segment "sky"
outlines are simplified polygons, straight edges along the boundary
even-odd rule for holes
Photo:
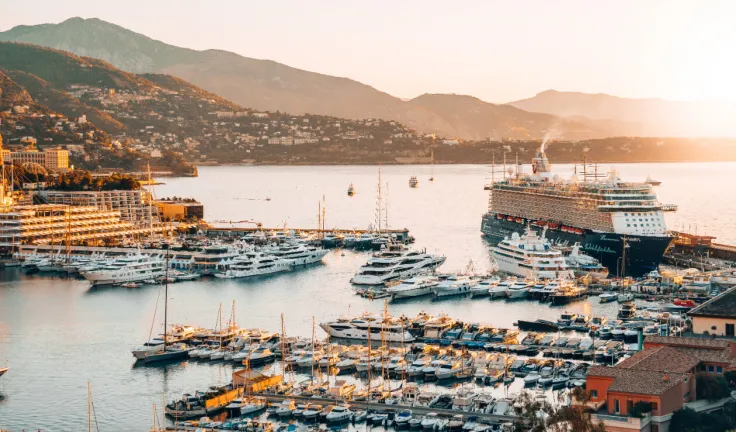
[[[677,100],[703,100],[736,101],[736,57],[733,52],[736,39],[736,1],[580,0],[517,0],[493,1],[377,0],[363,1],[343,0],[189,1],[150,0],[104,1],[95,0],[14,2],[1,0],[6,5],[0,16],[0,31],[22,24],[58,23],[70,17],[99,18],[173,45],[197,49],[222,49],[253,58],[268,59],[310,71],[351,78],[398,97],[411,98],[426,93],[470,94],[489,102],[506,102],[526,98],[548,89],[610,94],[625,97]]]

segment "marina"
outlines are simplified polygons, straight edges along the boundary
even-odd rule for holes
[[[0,415],[12,430],[30,426],[54,430],[46,416],[34,416],[31,407],[39,401],[48,404],[61,398],[69,401],[68,412],[85,413],[85,381],[90,380],[96,390],[95,408],[100,418],[100,429],[114,429],[122,423],[141,429],[151,427],[153,404],[157,405],[160,418],[165,405],[187,393],[229,383],[233,371],[243,369],[242,361],[185,359],[159,365],[138,365],[130,351],[148,340],[154,308],[163,308],[163,284],[145,285],[135,290],[101,286],[92,288],[87,281],[59,272],[27,274],[20,266],[2,269],[3,285],[0,309],[7,325],[0,329],[0,367],[6,362],[10,370],[0,378]],[[280,312],[284,312],[287,337],[312,338],[312,316],[316,319],[319,339],[328,336],[317,324],[368,311],[380,316],[385,303],[356,296],[350,279],[369,258],[371,253],[338,248],[325,253],[322,264],[297,272],[281,272],[270,276],[240,279],[209,277],[175,283],[169,287],[169,323],[183,323],[194,328],[216,329],[218,309],[223,302],[223,327],[227,327],[229,301],[237,300],[237,322],[244,327],[281,332]],[[161,192],[169,195],[200,194],[212,220],[226,220],[237,210],[272,227],[282,225],[283,214],[291,215],[289,225],[306,227],[316,225],[310,211],[317,196],[326,195],[330,214],[338,226],[366,226],[372,222],[375,199],[370,193],[376,180],[374,167],[330,167],[327,172],[310,174],[314,190],[311,196],[284,178],[283,168],[253,167],[202,167],[198,179],[169,179]],[[494,269],[488,244],[478,235],[477,216],[483,213],[487,197],[477,185],[486,167],[434,166],[435,182],[429,183],[417,172],[423,185],[412,190],[405,185],[408,174],[399,167],[384,167],[385,180],[403,186],[391,188],[390,225],[409,227],[416,240],[409,248],[447,257],[439,272],[461,274],[472,258],[477,273],[488,274]],[[596,287],[589,296],[559,306],[528,299],[513,301],[490,293],[447,297],[435,301],[433,294],[387,303],[390,315],[416,317],[422,310],[434,316],[462,317],[464,323],[485,323],[499,329],[515,329],[518,320],[545,320],[556,324],[564,312],[614,320],[622,306],[617,300],[602,302]],[[601,342],[600,337],[569,329],[546,332],[551,338],[540,337],[537,344],[522,344],[529,331],[519,330],[518,346],[542,361],[596,362],[574,357],[583,341]],[[618,167],[624,177],[652,175],[663,182],[658,195],[668,202],[692,202],[694,213],[681,207],[678,216],[700,218],[698,199],[708,199],[699,192],[677,198],[688,191],[678,180],[681,172],[665,165]],[[265,177],[271,201],[254,206],[238,201],[237,193],[212,187],[213,176],[228,182],[228,175]],[[526,384],[521,376],[508,386],[480,384],[472,377],[423,383],[426,389],[455,394],[464,382],[498,400],[517,394]],[[348,175],[360,193],[347,197],[344,185],[331,182],[335,175]],[[613,329],[606,343],[637,344],[624,335],[627,329]],[[727,221],[722,230],[710,229],[723,243],[735,243]],[[70,417],[59,411],[57,417],[81,428],[87,427],[82,413]],[[636,298],[637,313],[643,313],[647,305],[665,306],[672,301],[649,302]],[[506,355],[506,343],[489,352],[484,349],[466,349],[477,354]],[[51,364],[57,364],[55,375],[39,381],[30,378],[44,373]],[[459,345],[438,337],[435,344],[443,349],[459,349]],[[418,213],[433,214],[444,213],[441,219],[423,220],[416,217]],[[154,336],[163,333],[162,315],[157,316]],[[311,379],[311,368],[300,368],[300,380]],[[72,317],[57,305],[64,304],[76,311]],[[293,175],[303,176],[306,168],[294,167]],[[678,195],[667,196],[668,187],[679,188]],[[272,366],[272,371],[279,371],[279,361],[256,368]],[[579,340],[575,348],[567,346],[570,338]],[[568,338],[564,346],[554,346],[560,338]],[[613,339],[614,332],[625,336],[620,340]],[[331,378],[351,380],[348,374]],[[527,354],[508,353],[526,359]],[[619,294],[616,287],[607,293]],[[365,376],[354,383],[367,382]],[[416,416],[427,413],[417,409]]]

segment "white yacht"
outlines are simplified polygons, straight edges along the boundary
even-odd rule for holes
[[[518,299],[525,298],[528,294],[531,288],[534,284],[533,282],[526,280],[518,280],[506,288],[506,296],[510,299]]]
[[[600,280],[608,277],[609,270],[600,263],[600,261],[590,256],[580,252],[581,244],[577,241],[573,246],[571,252],[565,259],[568,267],[579,277],[589,275],[594,279]]]
[[[480,280],[469,276],[461,275],[451,275],[438,284],[434,289],[435,297],[442,297],[460,295],[465,295],[470,293],[471,288],[479,284]]]
[[[498,265],[500,271],[514,275],[535,280],[544,279],[567,278],[574,279],[573,271],[569,269],[561,251],[553,248],[550,242],[545,237],[546,227],[540,236],[533,230],[528,227],[522,237],[515,231],[510,238],[506,238],[496,246],[491,248],[491,254]]]
[[[314,263],[321,262],[323,257],[328,253],[327,249],[318,248],[299,243],[285,243],[272,248],[268,248],[264,251],[271,253],[274,257],[282,260],[294,266],[311,264]]]
[[[83,273],[83,277],[94,285],[113,285],[128,282],[137,282],[155,279],[164,276],[165,272],[165,261],[159,257],[140,254],[135,254],[119,258],[110,264],[99,269]]]
[[[517,279],[514,277],[510,277],[495,285],[490,287],[488,291],[491,299],[498,298],[502,298],[507,296],[507,291],[509,287],[515,283]]]
[[[258,276],[276,273],[291,270],[293,266],[289,261],[271,255],[254,252],[249,252],[235,258],[228,264],[228,268],[225,272],[214,274],[219,278],[240,278]]]
[[[390,342],[413,342],[415,338],[407,331],[402,323],[390,317],[386,317],[382,319],[369,314],[365,314],[359,317],[341,317],[334,321],[319,323],[320,327],[332,337],[349,339],[368,340],[370,333],[370,339],[377,341],[384,340]]]
[[[422,296],[432,294],[434,289],[440,282],[439,278],[431,275],[419,275],[408,279],[403,280],[399,283],[393,286],[388,287],[386,290],[391,295],[393,299],[398,299]]]
[[[409,250],[402,244],[389,243],[387,248],[373,255],[351,280],[351,283],[358,285],[379,285],[393,280],[411,277],[418,274],[436,269],[445,262],[447,257],[429,254],[424,251]]]
[[[485,296],[490,295],[490,290],[501,282],[498,277],[494,277],[482,280],[476,285],[471,287],[470,292],[472,297],[481,296]]]

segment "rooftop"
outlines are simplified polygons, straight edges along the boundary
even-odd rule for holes
[[[662,336],[646,336],[644,343],[652,343],[672,346],[696,348],[719,349],[729,348],[731,342],[727,340],[723,339],[692,337]]]
[[[696,357],[675,347],[665,346],[659,346],[646,349],[635,354],[631,357],[619,363],[616,368],[646,371],[684,373],[688,372],[699,364],[700,360]],[[693,349],[695,352],[700,350]]]
[[[615,392],[630,393],[646,395],[660,395],[683,382],[688,375],[680,373],[669,373],[646,370],[630,369],[617,367],[593,366],[588,371],[588,377],[595,376],[614,378],[608,389],[609,392]]]
[[[711,317],[730,318],[736,318],[736,287],[734,287],[696,307],[688,312],[689,316]]]

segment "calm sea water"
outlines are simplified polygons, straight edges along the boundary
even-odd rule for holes
[[[230,381],[231,366],[189,362],[166,367],[134,368],[130,348],[147,340],[161,288],[153,286],[131,291],[119,288],[90,290],[85,281],[58,277],[24,276],[16,269],[0,271],[0,365],[10,365],[11,371],[0,379],[0,427],[12,430],[75,431],[87,428],[87,383],[91,382],[93,399],[100,430],[148,430],[153,421],[153,409],[183,392]],[[199,178],[164,179],[168,184],[156,187],[157,196],[190,196],[203,201],[207,220],[256,220],[267,226],[316,227],[319,201],[324,197],[327,207],[326,226],[344,228],[365,227],[374,221],[377,167],[335,167],[202,167]],[[327,254],[324,265],[254,281],[206,280],[173,285],[170,289],[170,321],[214,327],[220,304],[226,318],[235,299],[239,325],[278,330],[281,312],[285,314],[287,334],[309,336],[313,315],[318,322],[341,314],[381,310],[384,304],[353,296],[349,279],[368,256],[348,251]],[[390,227],[408,227],[417,239],[417,245],[448,256],[443,270],[461,270],[472,260],[479,271],[488,267],[490,257],[479,232],[480,218],[487,206],[487,166],[434,166],[435,183],[429,182],[430,166],[389,166],[382,169],[384,183],[388,183],[388,218]],[[703,164],[633,164],[616,166],[624,179],[643,180],[648,175],[664,182],[658,190],[661,201],[680,205],[679,213],[668,215],[669,226],[717,236],[720,242],[736,244],[736,205],[729,192],[736,186],[734,162]],[[456,299],[439,302],[421,300],[388,305],[392,314],[416,315],[421,309],[434,314],[442,312],[467,320],[509,327],[520,317],[556,319],[561,311],[538,303]],[[568,306],[568,310],[614,314],[616,305],[599,306],[595,298]],[[409,176],[419,176],[419,189],[408,188]],[[345,192],[351,182],[359,192],[351,199]],[[571,173],[571,166],[560,165],[554,168],[563,175]]]

